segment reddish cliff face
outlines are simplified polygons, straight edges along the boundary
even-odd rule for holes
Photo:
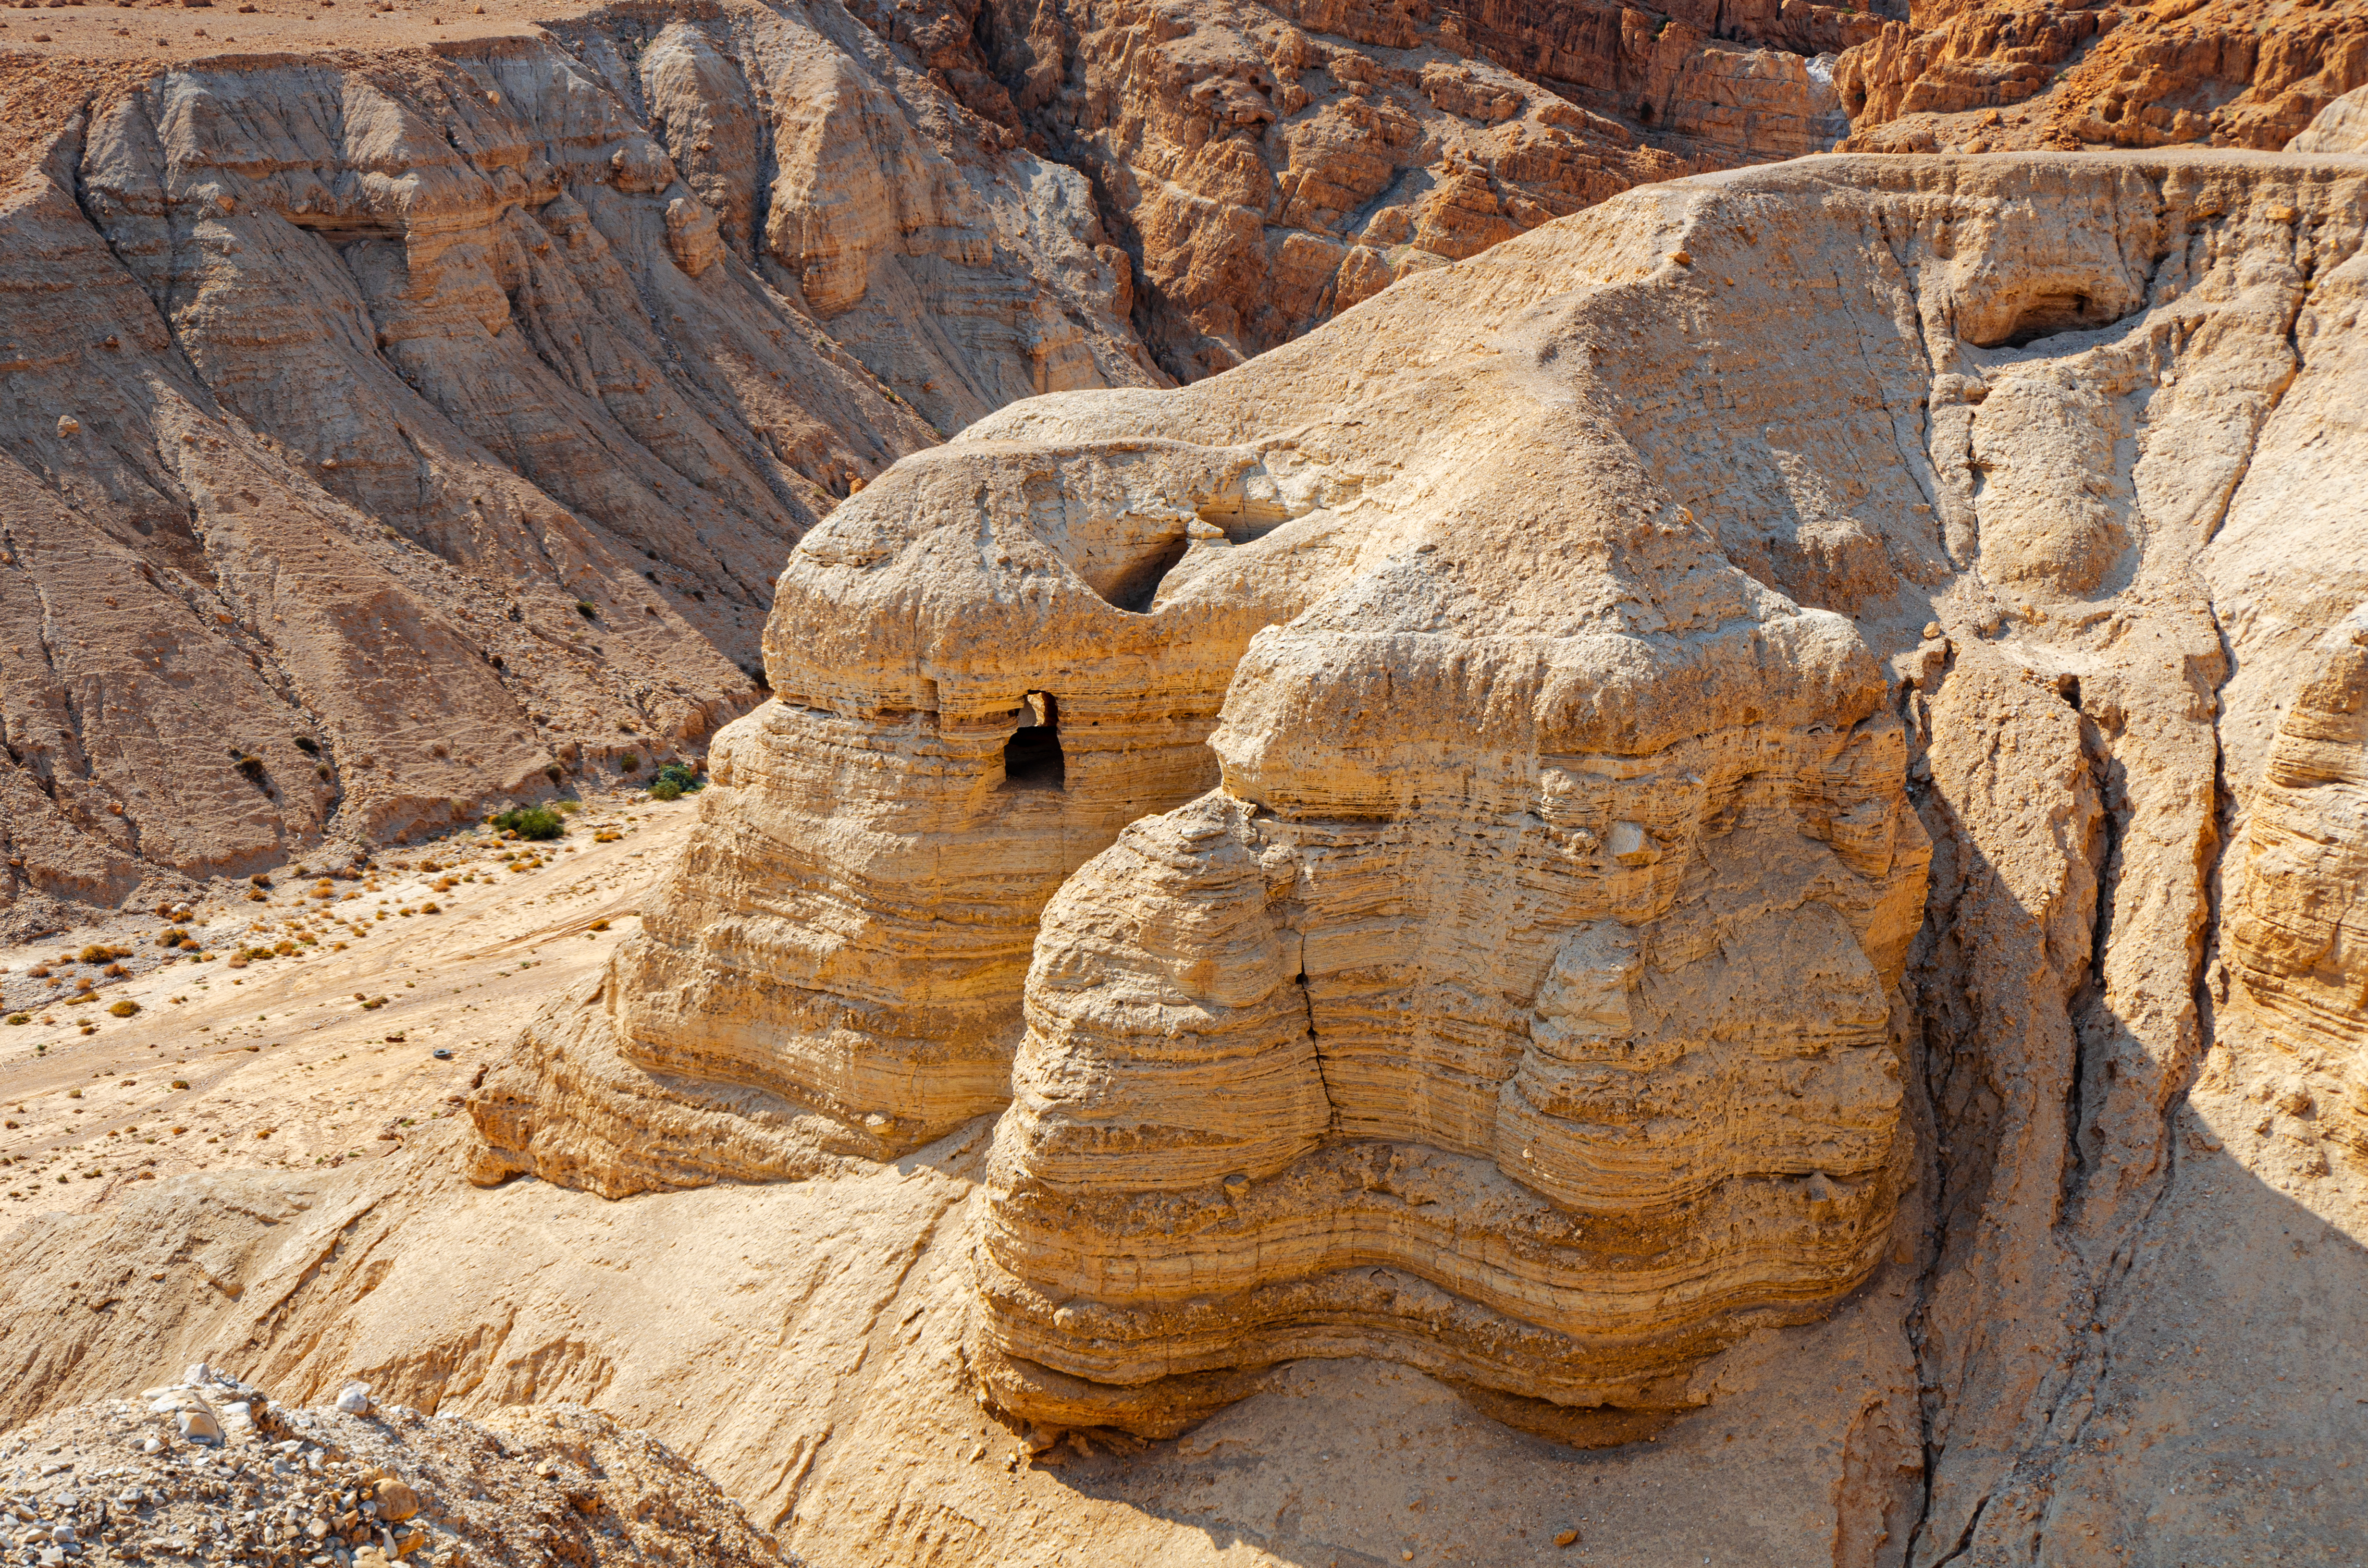
[[[1937,0],[1886,26],[1842,56],[1835,75],[1855,131],[1850,146],[1886,151],[2161,146],[2182,143],[2280,150],[2331,102],[2368,81],[2368,18],[2356,5],[2313,5],[2302,0],[2173,0],[2147,8],[2073,5],[2011,6],[1997,0]]]
[[[1039,149],[1093,177],[1105,223],[1134,266],[1133,321],[1163,369],[1191,381],[1294,337],[1403,276],[1447,263],[1646,181],[1827,149],[1849,129],[1827,71],[1809,57],[1879,33],[1879,20],[1829,7],[1687,6],[1671,12],[1511,1],[1460,11],[1417,0],[1226,0],[1184,7],[1132,0],[949,0],[934,7],[880,7],[857,0],[857,9],[983,120],[985,139]]]

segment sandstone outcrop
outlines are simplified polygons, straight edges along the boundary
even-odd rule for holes
[[[2040,1473],[2011,1374],[1976,1371],[1998,1312],[2081,1312],[2084,1248],[2123,1245],[2161,1185],[2179,1095],[2203,1064],[2217,753],[2240,800],[2222,985],[2314,1025],[2282,1104],[2336,1107],[2358,1081],[2338,848],[2350,818],[2352,575],[2297,595],[2273,542],[2317,528],[2329,567],[2360,549],[2343,520],[2362,174],[2342,162],[2122,157],[1816,161],[1637,193],[1390,293],[1231,375],[1174,392],[1076,393],[1019,404],[894,472],[808,538],[786,573],[768,652],[780,699],[727,732],[701,841],[604,987],[546,1016],[530,1053],[476,1098],[480,1180],[527,1168],[609,1192],[803,1172],[913,1147],[994,1104],[1026,929],[1035,923],[1009,1093],[986,1168],[968,1358],[997,1408],[1041,1426],[1177,1432],[1301,1356],[1380,1355],[1450,1378],[1504,1416],[1585,1440],[1591,1412],[1671,1413],[1701,1400],[1692,1369],[1753,1325],[1819,1313],[1889,1257],[1937,1249],[1918,1342],[1952,1381],[1961,1495]],[[1014,778],[1058,718],[1062,790]],[[1205,780],[1186,759],[1205,732],[1217,787],[1159,811]],[[2257,1038],[2226,1004],[2222,1045]]]

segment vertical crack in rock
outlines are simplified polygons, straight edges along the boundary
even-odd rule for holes
[[[2118,765],[2096,723],[2083,716],[2079,736],[2100,809],[2091,840],[2081,847],[2097,891],[2089,944],[2089,962],[2079,991],[2067,1002],[2074,1048],[2066,1102],[2066,1164],[2060,1175],[2063,1195],[2058,1221],[2068,1225],[2077,1220],[2083,1185],[2092,1159],[2091,1144],[2101,1133],[2086,1123],[2083,1111],[2110,1086],[2091,1082],[2096,1075],[2112,1074],[2112,1064],[2092,1040],[2093,1031],[2116,1028],[2113,1020],[2090,1016],[2105,1007],[2107,954],[2112,932],[2113,910],[2122,875],[2121,848],[2132,810],[2118,777]],[[2077,679],[2065,699],[2078,711]]]

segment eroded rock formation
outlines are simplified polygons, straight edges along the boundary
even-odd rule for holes
[[[2271,150],[2283,148],[2331,101],[2368,82],[2368,20],[2353,6],[2319,7],[2289,0],[2201,0],[2148,7],[1999,4],[1993,0],[1941,0],[1917,6],[1841,55],[1834,76],[1853,127],[1850,147],[1884,151],[2195,144]]]
[[[115,903],[148,879],[246,873],[324,844],[379,839],[696,749],[752,703],[770,575],[800,533],[899,455],[1017,395],[1161,378],[1141,358],[1083,177],[1018,150],[983,150],[958,132],[962,111],[838,8],[645,19],[601,14],[566,24],[566,39],[498,39],[364,63],[253,56],[127,76],[28,63],[12,89],[34,163],[7,196],[0,324],[12,367],[6,571],[8,892],[18,927],[53,920],[58,899]]]
[[[1071,0],[1025,6],[1001,0],[879,10],[876,27],[916,52],[980,119],[1093,175],[1111,229],[1140,270],[1134,319],[1161,366],[1190,381],[1286,341],[1410,273],[1443,265],[1647,180],[1827,149],[1849,129],[1828,71],[1816,58],[1880,29],[1879,20],[1826,6],[1669,7],[1494,6],[1462,12],[1429,5],[1212,3],[1181,9],[1133,0]]]
[[[19,621],[67,613],[75,631],[19,640],[10,699],[13,921],[29,930],[67,901],[100,902],[442,824],[484,806],[690,751],[750,703],[772,566],[803,531],[886,464],[1023,396],[1201,376],[1286,341],[1386,287],[1649,180],[1823,148],[1844,128],[1821,55],[1878,25],[1829,7],[1679,13],[1226,6],[879,6],[591,9],[537,32],[332,60],[267,52],[146,67],[27,55],[4,133],[29,164],[7,212],[19,403],[5,432],[18,481]]]
[[[2347,163],[2128,156],[1814,162],[1641,193],[1421,278],[1234,374],[1177,392],[1071,394],[1015,405],[844,506],[791,563],[769,649],[783,701],[730,731],[705,844],[600,994],[550,1014],[528,1059],[477,1099],[481,1178],[528,1168],[613,1191],[824,1168],[820,1159],[906,1148],[993,1101],[1030,905],[1041,900],[1011,1085],[988,1165],[969,1358],[998,1408],[1037,1424],[1175,1432],[1298,1356],[1381,1355],[1451,1378],[1507,1417],[1585,1438],[1588,1411],[1671,1412],[1707,1397],[1691,1370],[1753,1324],[1820,1312],[1887,1258],[1935,1271],[1910,1327],[1948,1406],[1923,1415],[1953,1459],[1932,1500],[1965,1529],[1972,1498],[2042,1484],[2053,1442],[2026,1425],[2066,1385],[2017,1374],[1988,1339],[2001,1314],[2076,1333],[2160,1189],[2186,1085],[2269,1069],[2275,1103],[2340,1128],[2358,1085],[2340,847],[2352,811],[2359,529],[2345,520],[2363,176]],[[1010,790],[1009,757],[1056,711],[1075,802]],[[1182,687],[1216,694],[1215,789],[1159,812],[1197,785]],[[2280,580],[2297,528],[2325,564],[2307,594]],[[1131,736],[1106,758],[1070,717],[1086,712]],[[1011,897],[962,881],[1008,863]],[[2231,835],[2226,937],[2213,885]]]
[[[1288,619],[1346,574],[1355,559],[1334,508],[1359,486],[1285,439],[1085,440],[1052,449],[987,435],[902,463],[834,515],[782,574],[768,658],[778,699],[719,738],[711,764],[721,790],[609,993],[621,1073],[728,1081],[772,1097],[757,1125],[780,1131],[743,1174],[803,1169],[810,1153],[885,1156],[923,1143],[1007,1100],[1025,975],[1042,907],[1064,881],[1135,819],[1191,799],[1216,779],[1205,737],[1250,634]],[[615,1126],[594,1158],[564,1122],[507,1127],[483,1176],[520,1168],[579,1171],[608,1191],[673,1179],[628,1124]],[[609,1061],[607,1019],[545,1060],[563,1077]],[[527,1097],[578,1100],[553,1084]]]

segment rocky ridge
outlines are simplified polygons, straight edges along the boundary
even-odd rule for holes
[[[241,54],[158,34],[151,54],[97,11],[66,15],[13,62],[9,135],[25,165],[6,203],[14,279],[0,286],[0,344],[13,344],[11,576],[18,607],[7,706],[11,928],[54,926],[69,904],[188,897],[195,881],[439,828],[493,803],[629,778],[653,760],[691,754],[754,700],[771,573],[800,534],[890,463],[1020,396],[1201,376],[1286,340],[1389,285],[1648,180],[1825,145],[1821,91],[1782,49],[1691,52],[1652,102],[1588,108],[1527,79],[1494,62],[1451,13],[1297,13],[1243,4],[1178,17],[1133,5],[1037,15],[878,8],[847,6],[565,9],[345,55],[299,42],[315,9],[275,3],[238,24],[296,50]]]
[[[316,9],[278,0],[240,19],[267,47],[243,54],[160,20],[154,48],[85,7],[12,40],[10,140],[25,168],[7,202],[17,280],[0,292],[0,345],[15,344],[13,579],[19,586],[8,714],[12,928],[56,925],[68,904],[188,897],[191,879],[244,874],[324,845],[369,844],[689,753],[757,699],[758,641],[780,555],[860,482],[1020,396],[1201,377],[1288,341],[1386,287],[1649,181],[1820,150],[1854,125],[1859,145],[2280,144],[2363,78],[2356,17],[2230,4],[2184,11],[1920,9],[1905,17],[1823,6],[1492,7],[1120,4],[547,8],[452,29],[407,18],[369,53],[304,45]]]

